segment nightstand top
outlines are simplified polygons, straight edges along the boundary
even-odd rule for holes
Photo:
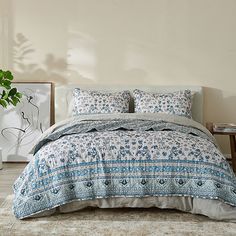
[[[213,134],[228,135],[236,135],[236,124],[228,123],[221,123],[207,122],[206,125],[207,129]]]
[[[214,135],[228,135],[230,140],[231,158],[232,162],[232,166],[235,173],[236,173],[236,131],[234,128],[236,125],[229,123],[224,123],[226,127],[228,127],[227,129],[222,126],[221,127],[220,131],[219,131],[213,128],[217,126],[213,126],[216,124],[219,124],[220,123],[207,122],[206,124],[206,128]],[[220,126],[218,125],[218,127],[219,128]]]

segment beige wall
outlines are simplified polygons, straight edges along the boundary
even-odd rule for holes
[[[87,84],[178,85],[200,85],[205,87],[205,121],[230,122],[236,122],[236,0],[230,0],[39,0],[0,0],[0,9],[1,13],[0,24],[0,59],[1,67],[13,70],[17,81],[54,81],[57,85],[70,83]],[[226,138],[218,139],[225,153],[229,152]]]

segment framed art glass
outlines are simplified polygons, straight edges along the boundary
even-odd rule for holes
[[[2,149],[2,155],[3,161],[12,162],[29,161],[32,156],[29,153],[35,143],[42,133],[52,125],[54,124],[54,87],[53,83],[49,82],[15,82],[11,84],[17,88],[20,93],[22,93],[22,98],[20,103],[15,107],[12,106],[6,109],[0,109],[0,146]]]

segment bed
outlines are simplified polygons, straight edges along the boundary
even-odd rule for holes
[[[105,208],[130,207],[155,207],[176,209],[197,214],[202,214],[217,220],[236,220],[236,181],[235,176],[228,162],[220,151],[214,138],[206,128],[201,124],[203,120],[203,99],[202,88],[193,86],[173,87],[168,86],[162,87],[140,88],[145,92],[150,92],[170,94],[185,90],[191,91],[191,118],[176,114],[140,112],[134,113],[134,106],[133,97],[130,98],[128,111],[122,113],[94,114],[82,114],[68,118],[73,110],[71,106],[73,86],[65,88],[59,88],[56,92],[56,112],[57,123],[44,133],[33,148],[34,157],[13,185],[15,195],[13,209],[15,216],[20,219],[49,215],[58,212],[65,213],[79,210],[89,206]],[[123,89],[118,87],[114,88],[95,88],[105,93],[121,91]],[[123,94],[114,100],[122,99],[127,94]],[[128,88],[129,92],[138,88]],[[139,97],[143,94],[137,91]],[[145,110],[146,106],[139,108]],[[90,105],[86,104],[85,109]],[[102,108],[107,109],[108,105]],[[164,105],[169,107],[169,103]]]

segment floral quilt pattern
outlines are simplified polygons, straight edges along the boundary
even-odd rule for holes
[[[130,93],[127,91],[112,93],[104,93],[97,91],[92,91],[84,90],[77,88],[78,89],[74,89],[73,94],[73,116],[76,116],[82,114],[86,114],[107,113],[125,113],[129,112]]]
[[[117,125],[112,129],[106,125],[98,130],[77,131],[59,130],[63,134],[50,139],[41,146],[14,185],[15,196],[13,209],[16,217],[21,219],[56,207],[72,201],[80,201],[100,198],[123,197],[168,196],[188,196],[200,198],[217,199],[236,207],[236,183],[234,173],[224,157],[210,138],[208,139],[198,131],[194,132],[186,129],[179,129],[170,123],[152,130],[146,123],[146,131],[141,129],[128,129],[129,125],[119,129]],[[144,121],[139,120],[140,128]],[[120,121],[123,125],[126,121]],[[91,121],[90,126],[95,123]]]
[[[155,93],[145,92],[137,89],[133,92],[134,96],[135,108],[135,112],[140,113],[160,113],[173,114],[190,118],[192,118],[191,110],[192,104],[192,98],[191,91],[189,90],[179,91],[171,93]]]

